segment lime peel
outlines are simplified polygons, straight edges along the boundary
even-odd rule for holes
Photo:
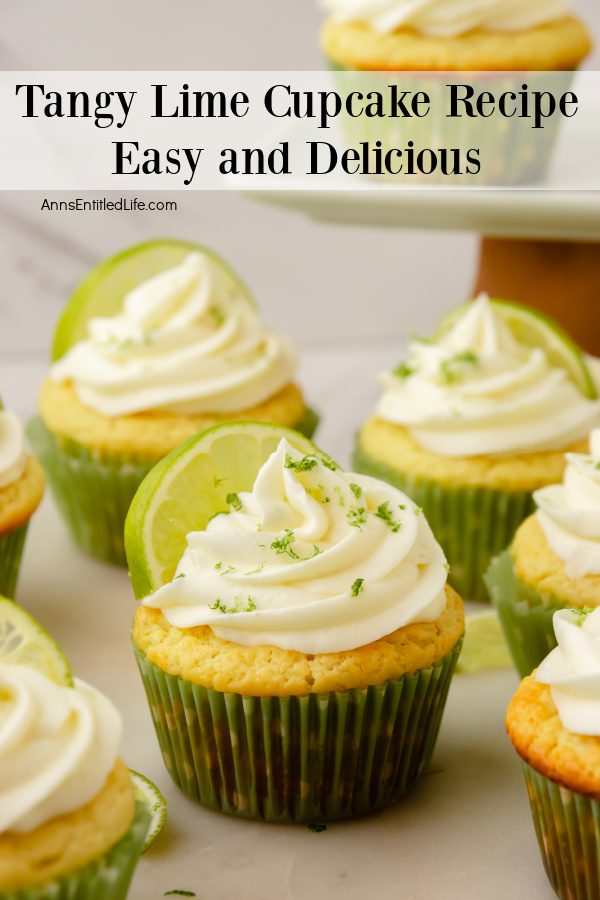
[[[0,597],[0,662],[9,664],[29,666],[44,674],[53,681],[62,686],[73,687],[73,678],[70,664],[58,644],[42,627],[39,623],[12,600]]]
[[[598,387],[588,365],[583,351],[553,318],[540,311],[514,301],[499,299],[489,299],[491,304],[496,312],[503,318],[517,341],[527,346],[543,348],[550,363],[565,370],[572,381],[586,398],[593,400],[598,399]],[[451,312],[444,319],[434,337],[435,341],[441,339],[471,306],[467,302]]]
[[[470,674],[485,670],[506,668],[512,666],[512,659],[502,631],[501,624],[495,611],[490,609],[467,614],[465,622],[465,636],[462,650],[456,668],[457,673]]]
[[[221,423],[194,436],[158,463],[145,478],[133,499],[125,524],[125,545],[130,576],[136,598],[143,598],[171,579],[185,548],[187,533],[202,530],[214,515],[228,510],[227,495],[251,490],[258,471],[283,437],[303,455],[317,455],[333,464],[329,457],[323,453],[306,437],[290,428],[263,423]]]
[[[219,267],[225,278],[226,286],[238,293],[254,306],[254,301],[249,289],[233,269],[214,251],[188,241],[166,238],[161,238],[134,245],[104,260],[91,270],[76,288],[66,305],[56,327],[52,348],[52,360],[55,361],[65,354],[73,345],[87,336],[87,322],[95,316],[106,317],[114,315],[121,311],[125,297],[132,289],[161,272],[178,265],[191,253],[197,252],[208,256]]]
[[[164,828],[167,816],[167,804],[163,795],[156,785],[145,776],[133,770],[130,770],[134,791],[135,798],[145,804],[151,815],[147,833],[142,850],[143,855],[154,843]]]

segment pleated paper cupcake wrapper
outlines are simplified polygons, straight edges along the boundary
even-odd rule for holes
[[[411,477],[381,463],[370,457],[357,445],[352,462],[356,471],[383,479],[407,494],[421,507],[450,565],[449,582],[465,600],[485,602],[489,600],[483,577],[492,558],[510,544],[518,526],[535,508],[530,492],[510,492],[477,487],[448,487],[437,482]]]
[[[404,118],[376,118],[341,116],[341,124],[348,142],[355,147],[365,140],[374,148],[376,140],[382,142],[382,152],[398,148],[405,152],[409,140],[413,141],[416,152],[429,149],[441,160],[441,150],[446,147],[449,152],[448,175],[444,175],[440,167],[430,174],[373,176],[388,182],[405,183],[489,185],[504,186],[539,182],[547,172],[560,128],[559,117],[545,119],[543,129],[533,129],[531,119],[506,118],[498,114],[490,118],[447,117],[449,89],[446,84],[456,80],[451,73],[422,75],[414,72],[384,72],[352,71],[337,63],[329,61],[337,91],[343,96],[350,91],[357,91],[365,95],[371,91],[388,91],[388,84],[398,84],[399,91],[426,92],[432,101],[428,116]],[[458,82],[472,84],[477,92],[488,91],[497,96],[507,91],[519,91],[523,83],[523,73],[470,73],[463,73]],[[527,82],[531,90],[550,91],[559,96],[570,88],[574,73],[570,71],[527,73]],[[470,148],[478,148],[482,171],[476,176],[465,174],[466,155]],[[453,166],[455,148],[459,150],[463,171],[458,174]]]
[[[556,640],[553,627],[553,615],[556,610],[567,608],[569,604],[551,596],[541,594],[534,588],[524,583],[516,576],[510,551],[506,550],[493,560],[485,576],[485,580],[491,600],[497,611],[513,661],[519,673],[523,677],[530,674],[556,645]]]
[[[10,531],[0,535],[0,595],[9,598],[14,598],[25,541],[29,522],[26,523]]]
[[[275,822],[319,822],[363,815],[392,804],[408,792],[428,769],[438,733],[451,679],[462,644],[460,640],[450,653],[432,666],[370,688],[298,697],[251,697],[204,688],[163,672],[136,648],[135,652],[166,767],[180,789],[200,804],[223,813]]]
[[[142,803],[137,802],[134,819],[129,830],[117,844],[101,857],[78,871],[36,887],[4,891],[0,890],[0,900],[125,900],[135,868],[143,847],[150,820],[150,810]]]
[[[524,772],[537,837],[545,870],[553,889],[562,900],[597,900],[600,896],[600,801],[585,796],[571,791],[546,778],[524,763]]]
[[[132,458],[96,454],[73,442],[59,440],[37,416],[28,423],[27,432],[33,450],[45,471],[56,503],[77,545],[87,553],[97,558],[120,565],[126,565],[123,534],[125,519],[134,494],[153,464]]]

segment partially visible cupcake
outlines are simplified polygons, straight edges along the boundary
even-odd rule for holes
[[[482,121],[467,115],[446,117],[448,85],[454,81],[471,85],[476,93],[488,92],[496,98],[508,92],[518,96],[525,82],[530,90],[559,96],[568,90],[575,71],[591,50],[591,38],[584,23],[571,14],[571,0],[413,0],[321,0],[328,17],[321,30],[321,46],[330,66],[339,71],[338,86],[340,93],[385,90],[392,79],[402,91],[423,92],[429,97],[435,114],[429,116],[376,118],[362,116],[343,120],[352,139],[383,143],[383,152],[391,151],[395,160],[399,146],[405,151],[411,140],[417,153],[424,150],[429,168],[432,148],[453,148],[441,174],[425,176],[438,181],[462,181],[480,184],[517,184],[539,180],[546,172],[558,131],[559,118],[547,119],[543,129],[531,129],[523,119],[498,116]],[[470,149],[477,147],[481,166],[479,174],[465,174]],[[462,163],[456,163],[459,149]],[[395,79],[390,73],[403,73]]]
[[[55,361],[40,391],[39,416],[28,428],[32,444],[47,473],[56,500],[77,543],[92,556],[124,564],[123,525],[131,499],[146,473],[156,462],[190,436],[220,420],[238,418],[287,424],[312,434],[317,421],[294,380],[297,367],[296,353],[287,339],[265,328],[245,285],[213,252],[181,242],[159,241],[139,245],[102,264],[84,280],[69,303],[58,326],[54,345]]]
[[[450,581],[465,599],[488,600],[483,577],[491,559],[509,544],[519,524],[534,510],[533,492],[562,478],[565,450],[587,452],[589,431],[600,423],[600,407],[595,380],[582,353],[555,323],[538,313],[516,304],[490,300],[484,296],[454,312],[431,340],[411,339],[406,361],[382,378],[384,391],[373,416],[362,425],[357,440],[353,464],[358,471],[382,477],[410,495],[422,507],[450,562]]]
[[[510,548],[494,559],[485,578],[492,601],[496,607],[516,666],[522,676],[529,674],[556,644],[552,621],[554,612],[562,608],[593,608],[600,605],[600,428],[590,435],[590,454],[566,454],[567,465],[562,483],[543,488],[533,495],[538,510],[520,526]]]
[[[135,651],[166,767],[179,788],[201,804],[222,812],[270,821],[322,821],[361,815],[395,802],[410,790],[428,769],[461,642],[464,622],[461,599],[446,584],[447,568],[444,556],[420,510],[405,495],[385,483],[345,471],[293,433],[283,433],[269,453],[277,429],[232,425],[206,432],[154,469],[133,503],[125,530],[129,565],[136,593],[143,600],[136,612],[133,635]],[[166,558],[160,549],[179,546],[186,520],[168,513],[169,495],[182,501],[184,472],[194,472],[194,482],[187,494],[187,543],[173,575],[163,584]],[[226,478],[226,504],[222,506],[211,485]],[[156,590],[143,598],[147,584]]]
[[[351,70],[388,71],[543,71],[576,69],[591,50],[591,37],[583,22],[571,14],[571,0],[517,0],[496,0],[490,3],[479,0],[322,0],[322,4],[329,16],[322,29],[321,42],[325,55],[332,63]]]
[[[143,804],[136,804],[130,772],[118,757],[122,721],[116,709],[102,694],[79,680],[72,686],[58,685],[46,675],[26,666],[0,662],[0,887],[0,899],[7,900],[124,900],[145,839],[150,817]]]
[[[14,597],[21,559],[29,521],[42,499],[44,488],[44,480],[42,472],[36,460],[27,453],[22,426],[17,417],[11,412],[3,409],[0,403],[0,595]]]
[[[596,900],[600,895],[600,609],[587,614],[580,611],[562,610],[554,614],[554,625],[558,645],[533,674],[524,679],[509,705],[506,722],[509,736],[522,761],[536,833],[545,869],[554,890],[562,900]]]

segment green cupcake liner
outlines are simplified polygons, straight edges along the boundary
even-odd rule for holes
[[[483,121],[465,116],[458,118],[447,118],[448,100],[448,84],[455,80],[452,73],[438,73],[352,71],[337,62],[327,60],[337,87],[342,96],[354,90],[366,96],[371,91],[386,91],[389,84],[397,83],[401,91],[426,92],[431,100],[431,113],[425,117],[397,118],[340,117],[347,141],[353,146],[367,140],[374,147],[376,141],[382,141],[382,153],[395,148],[405,149],[409,140],[414,142],[415,151],[430,149],[440,157],[441,148],[449,149],[449,163],[453,163],[452,150],[459,149],[464,173],[444,175],[440,168],[431,174],[372,176],[388,182],[489,186],[517,185],[541,181],[547,172],[560,129],[559,118],[546,119],[543,129],[532,129],[529,121],[494,116]],[[523,82],[522,73],[491,73],[466,73],[466,81],[479,91],[490,91],[496,96],[508,91],[519,91]],[[527,83],[532,90],[549,91],[558,96],[569,90],[574,75],[572,71],[527,73]],[[467,150],[478,147],[482,171],[477,175],[464,175]],[[458,77],[459,83],[465,83],[465,73]]]
[[[33,450],[45,471],[56,503],[77,545],[88,554],[113,564],[126,565],[123,534],[125,519],[132,500],[141,482],[152,467],[152,463],[130,458],[97,454],[71,441],[62,441],[53,434],[38,416],[28,423],[27,434]]]
[[[396,802],[405,795],[428,769],[462,640],[435,665],[370,688],[292,697],[251,697],[208,689],[163,672],[135,647],[135,652],[166,768],[179,788],[197,802],[219,812],[273,822],[319,822],[363,815]]]
[[[135,868],[143,847],[150,820],[150,812],[145,804],[137,802],[133,823],[129,830],[119,842],[100,858],[77,871],[36,887],[4,891],[0,891],[0,900],[125,900]]]
[[[518,526],[534,509],[535,505],[530,492],[511,492],[478,487],[452,487],[404,474],[368,456],[357,443],[353,458],[353,465],[356,471],[383,479],[407,494],[421,507],[450,564],[449,582],[465,600],[488,602],[488,595],[483,577],[492,558],[509,545]]]
[[[19,571],[29,522],[24,524],[0,536],[0,595],[9,598],[14,598]]]
[[[38,415],[27,424],[27,433],[32,449],[45,471],[56,503],[77,545],[85,552],[96,558],[118,565],[126,565],[124,542],[124,525],[129,507],[139,486],[157,460],[150,461],[131,456],[94,452],[72,441],[60,439],[52,433]],[[319,415],[308,407],[295,428],[310,438],[317,427]]]
[[[484,578],[491,601],[497,611],[514,664],[521,677],[528,675],[533,671],[556,645],[556,640],[553,627],[553,615],[555,611],[566,608],[572,605],[551,595],[541,593],[517,579],[510,550],[506,550],[493,560]]]
[[[597,900],[600,896],[600,801],[585,796],[563,787],[543,776],[524,762],[523,767],[537,837],[545,870],[553,889],[562,900]]]

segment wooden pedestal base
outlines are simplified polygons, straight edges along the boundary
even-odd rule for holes
[[[520,301],[542,310],[555,318],[586,351],[600,357],[600,243],[587,243],[496,238],[486,237],[482,240],[479,272],[476,281],[475,294],[485,290],[490,296]]]

